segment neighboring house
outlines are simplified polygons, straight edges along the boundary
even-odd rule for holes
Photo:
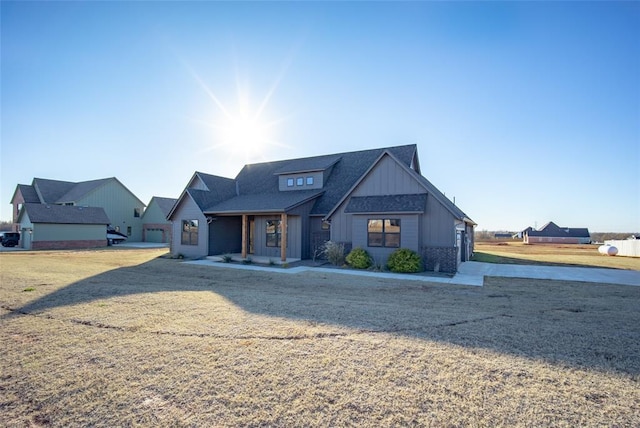
[[[27,204],[39,204],[53,206],[94,207],[102,208],[108,219],[108,224],[127,235],[131,241],[142,241],[142,215],[145,205],[116,178],[110,178],[80,182],[70,182],[38,178],[34,178],[31,185],[18,184],[11,200],[13,207],[14,230],[24,232],[29,226],[21,223],[20,216],[22,208]],[[61,228],[67,230],[69,223],[63,222]],[[105,246],[106,244],[106,228],[105,230]]]
[[[142,240],[145,242],[169,243],[171,236],[171,222],[166,218],[178,199],[166,198],[154,196],[149,203],[142,216]]]
[[[523,242],[528,244],[541,243],[580,244],[587,244],[591,242],[590,234],[587,228],[574,228],[560,227],[550,221],[539,230],[529,227],[522,232],[523,238]]]
[[[459,263],[470,259],[473,251],[473,221],[420,174],[416,145],[402,146],[246,165],[234,179],[195,172],[168,216],[173,224],[172,254],[195,258],[228,253],[240,253],[244,258],[253,255],[281,259],[310,259],[316,256],[323,243],[330,240],[344,244],[347,250],[358,247],[366,249],[381,265],[396,248],[408,248],[422,254],[427,269],[455,272]]]
[[[97,247],[106,245],[106,230],[109,220],[103,208],[44,204],[36,203],[25,203],[19,212],[17,220],[21,227],[21,234],[20,247],[27,249],[72,249]]]

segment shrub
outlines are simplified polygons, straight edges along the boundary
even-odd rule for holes
[[[367,269],[372,265],[372,261],[371,257],[367,251],[361,248],[354,248],[346,257],[346,262],[354,268],[359,269]]]
[[[337,243],[332,241],[327,241],[324,245],[323,251],[328,261],[333,264],[337,266],[343,266],[345,259],[344,251],[345,253],[344,244]]]
[[[230,263],[232,260],[232,255],[230,254],[223,254],[221,258],[223,263]]]
[[[415,252],[409,249],[401,248],[392,253],[389,257],[387,264],[390,271],[398,273],[411,273],[420,272],[422,269],[420,256]]]

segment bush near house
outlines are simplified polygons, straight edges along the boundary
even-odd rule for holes
[[[368,252],[361,248],[354,248],[346,257],[346,262],[352,267],[358,269],[368,269],[372,264],[372,259]]]
[[[329,262],[337,266],[343,266],[345,259],[345,251],[344,244],[338,243],[331,241],[327,241],[324,245],[324,254]]]
[[[421,258],[417,253],[409,249],[401,248],[394,251],[389,257],[387,264],[389,270],[396,273],[413,273],[420,272],[422,269]]]

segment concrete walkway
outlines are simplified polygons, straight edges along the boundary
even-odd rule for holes
[[[302,266],[284,269],[280,267],[273,267],[224,263],[207,260],[199,260],[183,262],[189,264],[208,266],[217,268],[262,271],[285,274],[297,274],[308,271],[347,275],[352,275],[391,279],[454,284],[460,285],[483,286],[485,276],[544,279],[601,283],[640,286],[640,271],[623,270],[617,269],[543,266],[498,264],[475,262],[466,262],[461,264],[459,271],[455,276],[451,277],[423,274],[401,274],[343,269]]]

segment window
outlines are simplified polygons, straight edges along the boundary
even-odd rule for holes
[[[140,218],[141,212],[140,208],[134,208],[134,217],[138,218],[139,216]]]
[[[281,247],[281,220],[267,220],[266,225],[266,247]]]
[[[292,178],[288,178],[287,181],[287,187],[293,187],[294,185],[294,179]]]
[[[309,185],[313,185],[314,183],[314,177],[312,176],[310,177],[306,177],[306,184]]]
[[[198,245],[198,220],[183,220],[182,222],[181,245]]]
[[[304,182],[304,179],[301,177],[300,177],[296,179],[296,185],[299,186],[303,186]]]
[[[368,219],[368,246],[373,247],[385,247],[400,248],[400,219]]]
[[[127,236],[131,236],[132,232],[132,228],[131,226],[127,226]]]

